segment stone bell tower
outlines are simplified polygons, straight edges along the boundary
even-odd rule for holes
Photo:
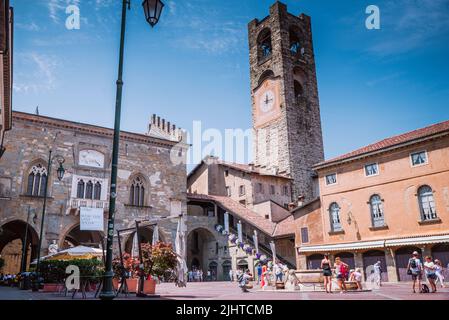
[[[248,26],[250,55],[250,72],[254,137],[254,164],[261,170],[271,174],[287,175],[293,179],[292,188],[293,201],[302,196],[306,202],[316,195],[313,176],[312,166],[322,161],[324,157],[317,82],[310,17],[303,14],[296,16],[289,13],[286,5],[277,1],[270,9],[270,15],[260,21],[256,19],[250,22]]]

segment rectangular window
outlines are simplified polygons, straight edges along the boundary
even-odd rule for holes
[[[275,193],[275,186],[273,185],[270,186],[270,191],[271,195],[274,195]]]
[[[259,193],[263,193],[263,184],[262,183],[258,183],[257,186],[257,192]]]
[[[331,174],[326,175],[325,179],[326,181],[326,185],[332,185],[337,183],[337,174],[335,173]]]
[[[411,157],[412,166],[417,166],[422,165],[427,163],[427,155],[426,151],[423,151],[419,152],[413,153],[409,156]]]
[[[283,186],[283,194],[284,196],[288,196],[289,194],[289,190],[288,186]]]
[[[307,243],[309,242],[308,229],[307,227],[303,227],[305,228],[301,228],[301,242],[303,243]]]
[[[225,177],[228,177],[229,175],[229,170],[225,170]]]
[[[239,188],[239,195],[241,196],[245,195],[245,186],[241,185]]]
[[[374,176],[379,174],[379,170],[378,165],[377,163],[372,163],[374,164],[369,164],[365,166],[365,174],[367,177],[370,176]]]
[[[231,195],[231,189],[228,185],[226,188],[226,193],[229,198]]]

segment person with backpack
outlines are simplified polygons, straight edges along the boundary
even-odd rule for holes
[[[252,274],[251,274],[249,269],[247,269],[244,273],[240,274],[237,279],[239,286],[242,290],[242,292],[249,292],[247,289],[247,285],[252,278]]]
[[[418,284],[418,288],[419,292],[421,292],[420,287],[421,289],[421,282],[423,266],[421,261],[419,258],[419,253],[416,251],[414,251],[411,258],[409,259],[407,267],[407,274],[412,276],[413,284],[412,289],[413,287],[413,293],[416,293],[415,287],[416,283]]]
[[[334,268],[337,280],[337,283],[340,289],[340,293],[346,293],[347,291],[346,285],[345,282],[348,276],[349,272],[349,268],[348,264],[347,264],[342,261],[341,261],[340,257],[336,257],[335,259]]]

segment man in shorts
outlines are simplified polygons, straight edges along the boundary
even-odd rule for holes
[[[422,275],[423,267],[421,260],[419,258],[419,253],[416,251],[414,251],[411,258],[409,259],[407,267],[407,273],[412,276],[413,284],[413,293],[416,293],[415,286],[417,282],[418,285],[418,290],[420,293]]]

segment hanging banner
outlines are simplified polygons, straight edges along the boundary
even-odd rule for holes
[[[242,224],[240,220],[237,225],[238,236],[238,240],[241,242],[243,242],[242,228]]]
[[[256,230],[255,231],[254,229],[253,240],[255,247],[256,253],[259,253],[258,242],[258,235]]]
[[[227,233],[228,235],[229,233],[229,214],[230,213],[226,212],[224,214],[224,226],[225,230]]]
[[[80,231],[104,231],[104,212],[102,208],[96,208],[80,207]]]
[[[270,242],[270,246],[272,253],[273,259],[273,263],[276,263],[276,250],[274,241],[272,241]]]

